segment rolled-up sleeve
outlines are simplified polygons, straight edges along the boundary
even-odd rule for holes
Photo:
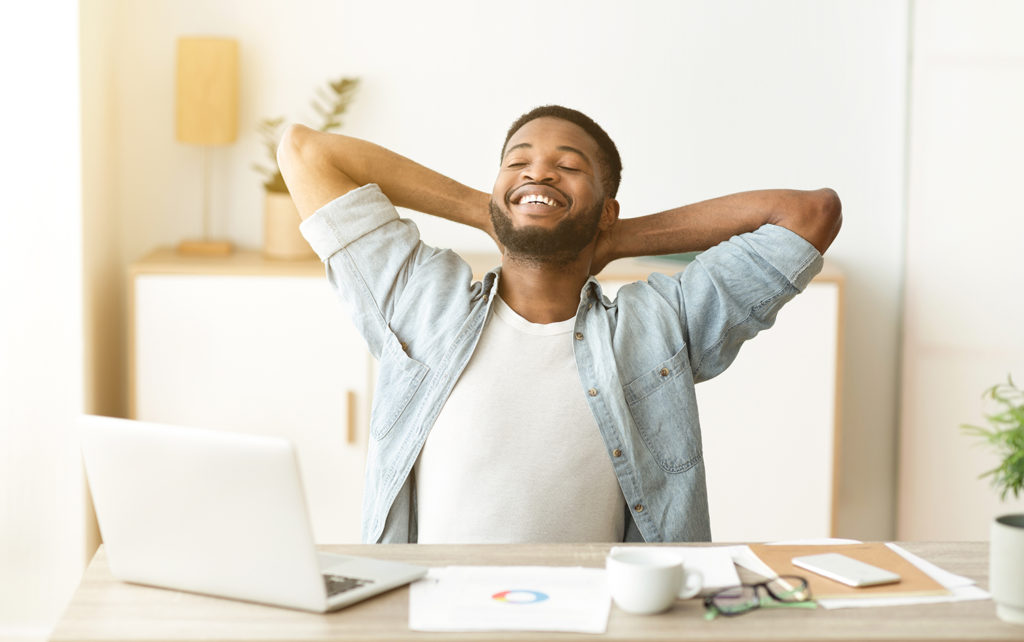
[[[351,191],[335,199],[322,207],[300,224],[300,231],[321,260],[326,261],[335,253],[361,237],[388,223],[400,219],[396,210],[376,184],[368,184]]]

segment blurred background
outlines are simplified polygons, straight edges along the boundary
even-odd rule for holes
[[[636,216],[727,193],[758,188],[834,188],[844,201],[844,228],[827,256],[845,275],[841,346],[837,534],[871,540],[987,539],[990,516],[1024,507],[1024,501],[1003,503],[978,475],[997,461],[960,434],[958,425],[982,418],[981,392],[1014,372],[1024,380],[1023,209],[1018,192],[1024,178],[1024,4],[1010,0],[951,1],[873,0],[680,1],[526,0],[521,2],[356,0],[44,0],[0,5],[4,195],[0,234],[0,637],[43,639],[67,601],[98,541],[73,429],[79,413],[128,415],[128,267],[148,252],[200,234],[203,198],[210,204],[212,233],[246,249],[262,247],[264,190],[254,164],[269,163],[258,123],[274,116],[315,125],[322,121],[309,104],[318,87],[344,76],[361,79],[340,131],[377,142],[471,186],[490,191],[506,128],[518,115],[539,104],[561,103],[591,114],[617,142],[625,164],[620,194],[623,216]],[[237,138],[206,151],[175,138],[175,55],[180,36],[217,35],[237,40],[239,56]],[[491,251],[482,233],[413,214],[427,243],[468,252]]]

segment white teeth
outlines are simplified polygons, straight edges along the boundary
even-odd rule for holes
[[[542,195],[532,194],[523,196],[520,200],[520,204],[543,204],[549,206],[555,206],[555,201]]]

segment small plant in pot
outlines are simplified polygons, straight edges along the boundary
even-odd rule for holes
[[[995,385],[985,391],[984,397],[999,409],[986,416],[989,427],[963,424],[960,428],[969,435],[980,438],[997,451],[1001,458],[1001,464],[984,473],[980,477],[991,477],[992,484],[1000,493],[1000,498],[1005,501],[1010,494],[1019,499],[1024,488],[1024,391],[1017,387],[1009,375],[1006,382]],[[991,527],[990,558],[990,590],[997,607],[997,616],[1006,621],[1024,625],[1024,513],[1003,515],[996,518]]]
[[[257,128],[270,160],[270,166],[255,164],[253,168],[264,175],[265,202],[264,223],[264,254],[271,258],[288,259],[298,259],[312,256],[312,252],[298,230],[299,217],[277,164],[276,154],[285,123],[285,117],[262,119]],[[341,117],[346,111],[353,98],[359,82],[357,78],[343,77],[317,89],[315,96],[311,103],[321,120],[319,131],[332,132],[341,128]]]

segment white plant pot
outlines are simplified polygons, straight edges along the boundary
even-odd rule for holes
[[[299,230],[301,219],[290,195],[286,193],[265,192],[264,228],[264,256],[275,259],[296,260],[313,258],[315,254]]]
[[[990,584],[990,591],[996,604],[997,614],[1004,621],[1024,625],[1024,514],[1009,514],[995,518],[991,527],[989,580]]]

